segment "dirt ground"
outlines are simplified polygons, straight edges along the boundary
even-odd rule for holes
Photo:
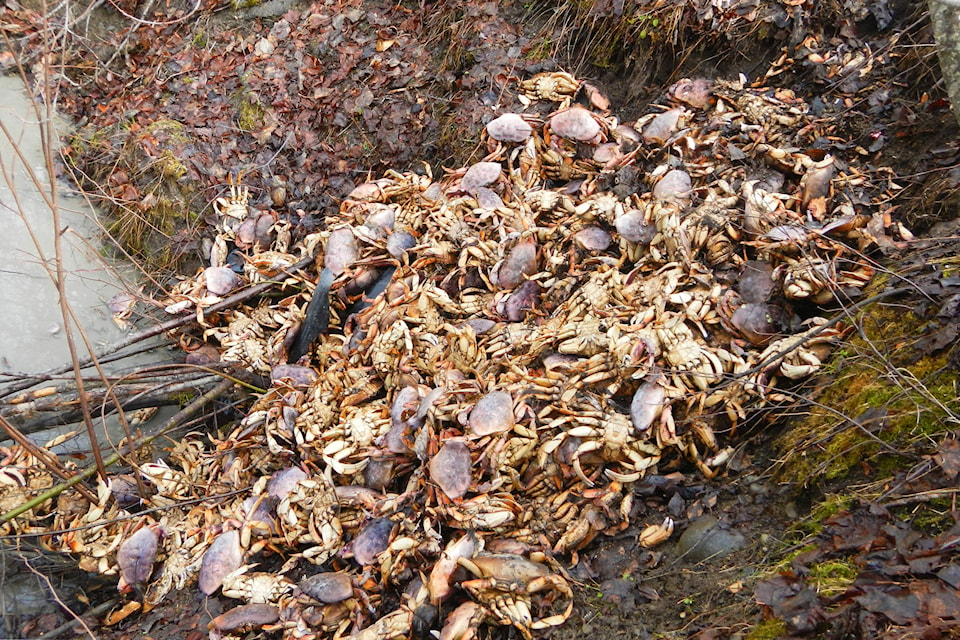
[[[516,99],[511,82],[544,70],[565,69],[597,85],[624,122],[636,120],[680,78],[734,79],[739,75],[794,94],[834,118],[830,145],[875,166],[888,166],[898,189],[887,210],[921,238],[932,238],[923,250],[956,255],[947,239],[956,210],[958,131],[939,79],[929,25],[920,2],[779,3],[662,3],[606,2],[572,3],[445,3],[323,2],[329,15],[310,26],[297,21],[309,5],[274,0],[242,10],[209,0],[184,22],[176,21],[192,7],[170,3],[156,10],[155,22],[134,30],[118,11],[136,12],[135,2],[99,10],[85,39],[98,63],[59,69],[65,80],[59,106],[79,124],[65,151],[65,171],[115,213],[108,230],[141,260],[153,255],[158,279],[196,264],[211,211],[206,204],[221,192],[229,172],[242,170],[258,201],[266,201],[279,181],[287,187],[287,208],[309,211],[306,224],[322,225],[322,213],[369,176],[429,164],[435,175],[481,158],[480,130],[499,106]],[[956,637],[960,614],[931,577],[956,566],[954,468],[949,435],[956,426],[956,393],[941,430],[893,442],[898,456],[865,455],[839,473],[831,472],[828,433],[792,450],[782,437],[810,414],[809,403],[846,378],[841,365],[800,391],[796,402],[752,419],[737,438],[736,455],[722,475],[711,481],[684,467],[638,481],[633,525],[613,539],[599,539],[571,559],[578,604],[566,625],[537,634],[557,639],[594,638]],[[148,614],[94,629],[96,638],[201,638],[207,622],[228,605],[188,590]],[[941,336],[915,357],[942,356],[943,376],[957,368],[951,339],[956,291],[952,263],[930,287],[895,299],[909,309],[928,299],[923,327],[893,328],[897,337]],[[872,599],[864,575],[915,559],[900,541],[880,544],[886,527],[907,527],[936,551],[937,563],[886,576],[923,602],[905,613],[886,600]],[[716,517],[719,529],[742,535],[742,547],[721,558],[693,562],[678,549],[678,534],[703,515]],[[638,533],[670,515],[678,531],[668,543],[652,550],[638,546]],[[876,535],[856,553],[838,543],[845,513]],[[876,487],[898,488],[882,497],[894,502],[918,482],[936,497],[879,509]],[[261,46],[283,51],[289,67],[252,65],[247,56]],[[297,94],[297,73],[326,77],[324,88],[307,97]],[[916,264],[916,252],[892,248],[883,258],[890,266]],[[798,456],[813,459],[828,450],[819,475],[793,464]],[[21,624],[23,638],[38,635],[60,620]],[[87,595],[93,603],[112,596],[110,584]],[[515,636],[517,632],[481,630],[481,637]],[[922,481],[909,473],[927,461]],[[875,529],[863,524],[866,514],[879,519]],[[916,283],[930,275],[917,266]],[[901,555],[872,555],[893,548]],[[122,214],[137,207],[135,220]]]

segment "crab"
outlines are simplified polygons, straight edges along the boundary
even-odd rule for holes
[[[754,376],[746,386],[746,390],[771,399],[779,397],[768,395],[779,376],[792,380],[798,380],[814,373],[822,367],[823,361],[829,354],[834,344],[853,329],[843,325],[825,328],[827,321],[823,318],[817,317],[806,321],[812,326],[802,333],[772,341],[758,357],[762,371]]]
[[[542,179],[565,182],[588,178],[597,173],[598,167],[590,160],[575,158],[571,152],[563,152],[557,147],[549,146],[545,142],[537,151],[539,158],[539,168]]]
[[[705,391],[725,373],[724,361],[733,359],[732,355],[720,348],[711,348],[695,338],[683,315],[676,312],[667,312],[655,329],[665,361],[673,368],[672,378],[675,385],[682,388],[686,387],[682,380],[687,379],[700,391]]]
[[[145,595],[145,602],[151,605],[159,604],[172,589],[183,589],[188,581],[199,572],[203,556],[209,544],[206,531],[199,527],[200,510],[196,509],[186,516],[192,526],[184,531],[184,526],[171,526],[175,523],[168,524],[164,529],[169,533],[164,545],[167,555],[161,566],[158,578],[152,582]]]
[[[524,197],[524,201],[529,205],[535,214],[558,212],[562,214],[572,214],[576,212],[573,200],[570,196],[554,190],[544,189],[539,189],[535,190],[527,190]]]
[[[576,212],[583,220],[590,221],[598,219],[608,224],[613,224],[615,219],[623,215],[625,212],[624,204],[619,197],[610,192],[603,192],[594,194],[583,200],[576,208]]]
[[[247,573],[254,565],[245,565],[223,578],[222,593],[225,597],[244,600],[251,604],[260,603],[275,603],[283,596],[292,592],[295,585],[290,579],[285,576],[273,573],[261,572]]]
[[[674,532],[675,524],[672,518],[666,517],[662,524],[648,526],[639,535],[638,541],[641,546],[648,548],[656,546],[666,541]]]
[[[218,216],[216,227],[216,235],[211,253],[211,266],[224,266],[228,252],[229,254],[228,242],[234,240],[239,226],[250,216],[249,197],[249,187],[239,184],[239,177],[235,178],[232,173],[229,177],[229,195],[225,197],[219,197],[213,202],[213,207]]]
[[[722,292],[721,284],[715,284],[711,287],[701,285],[682,291],[675,292],[667,296],[668,301],[673,305],[680,308],[686,319],[697,327],[705,340],[710,334],[705,326],[719,323],[720,319],[716,307]]]
[[[565,72],[547,72],[537,74],[531,78],[520,82],[520,86],[523,97],[530,101],[542,100],[562,103],[560,104],[564,106],[570,103],[580,88],[581,84],[572,74]]]
[[[548,425],[551,430],[570,423],[574,424],[559,433],[540,449],[541,459],[556,452],[566,440],[575,439],[578,443],[570,456],[575,474],[588,486],[595,487],[595,479],[587,476],[582,467],[582,459],[595,451],[603,461],[619,464],[625,471],[605,470],[607,476],[619,482],[632,482],[642,477],[647,470],[660,461],[660,450],[655,444],[637,440],[629,417],[614,411],[604,411],[593,409],[558,418]]]
[[[682,206],[673,200],[649,202],[645,207],[645,214],[648,220],[652,221],[657,232],[650,243],[651,254],[657,262],[679,261],[683,264],[689,264],[692,260],[690,253],[691,244],[688,238],[688,232],[681,224]]]
[[[250,283],[256,283],[280,277],[291,277],[289,269],[300,260],[295,256],[278,251],[261,251],[247,259],[244,269],[244,274]]]
[[[303,556],[315,564],[323,564],[342,546],[342,528],[337,514],[339,507],[338,500],[331,481],[323,477],[314,477],[300,480],[291,492],[280,501],[276,509],[282,536],[293,544],[306,544],[313,545],[303,552]]]
[[[722,187],[726,194],[722,195],[712,188],[708,190],[707,196],[701,205],[685,218],[682,223],[692,256],[702,254],[708,265],[717,265],[740,261],[736,244],[741,238],[737,225],[737,216],[736,209],[739,199],[738,195],[728,192],[730,187]]]
[[[775,276],[782,275],[784,295],[789,298],[803,300],[807,299],[819,305],[827,304],[833,299],[837,292],[847,287],[858,289],[868,284],[874,274],[874,269],[865,263],[857,262],[847,269],[842,269],[836,259],[832,260],[819,257],[810,257],[804,256],[796,259],[788,258],[775,271]]]
[[[460,584],[479,605],[501,624],[514,626],[526,640],[531,640],[531,632],[563,624],[572,612],[573,596],[570,586],[562,576],[550,573],[547,567],[514,554],[479,555],[471,559],[459,557],[457,563],[478,577]],[[532,610],[531,595],[543,592],[564,598],[567,604],[561,612],[536,619]]]
[[[329,466],[333,473],[350,477],[362,472],[369,462],[367,455],[375,440],[382,438],[389,430],[391,426],[384,403],[380,401],[360,405],[343,407],[339,423],[323,431],[320,439],[310,447],[319,449],[321,459]]]
[[[268,373],[272,367],[268,357],[267,341],[264,335],[264,327],[249,315],[239,310],[234,310],[228,314],[230,319],[226,327],[220,326],[207,329],[204,333],[204,338],[214,337],[222,346],[221,358],[222,362],[237,362],[254,370],[261,373]]]
[[[603,265],[596,270],[591,272],[583,283],[563,305],[569,322],[582,318],[589,312],[597,313],[619,307],[627,307],[627,298],[624,292],[625,286],[625,279],[622,273],[616,267]]]

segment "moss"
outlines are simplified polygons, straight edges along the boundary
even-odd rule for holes
[[[903,459],[897,452],[920,440],[935,441],[946,432],[949,413],[958,410],[957,392],[960,385],[957,374],[947,367],[948,353],[924,354],[912,347],[927,323],[910,309],[896,304],[878,305],[871,307],[856,320],[862,331],[844,346],[842,352],[825,370],[831,377],[807,415],[778,439],[777,446],[786,453],[782,474],[800,479],[801,485],[843,479],[857,469],[870,478],[880,473],[889,474],[902,467]],[[866,415],[871,419],[864,422],[861,418]]]
[[[956,522],[952,515],[953,511],[952,496],[933,499],[917,505],[912,505],[901,514],[897,514],[902,520],[908,523],[913,527],[931,536],[938,536],[952,529]]]
[[[773,618],[761,622],[752,627],[746,634],[745,640],[771,640],[788,636],[786,623],[782,620]]]
[[[198,49],[205,49],[208,44],[208,39],[206,33],[203,29],[198,28],[191,41],[192,46]]]
[[[186,144],[190,142],[190,137],[186,132],[183,124],[176,120],[170,119],[159,119],[148,125],[145,129],[149,134],[159,139],[163,139],[165,144],[172,145]]]
[[[810,514],[795,525],[796,529],[808,534],[818,534],[823,530],[825,521],[840,512],[849,509],[855,499],[853,496],[842,494],[831,494],[821,499],[811,510]]]
[[[238,11],[243,10],[259,5],[261,2],[261,0],[231,0],[230,4],[233,9]]]
[[[821,596],[829,598],[845,592],[853,583],[860,571],[856,564],[840,559],[836,559],[817,563],[809,567],[808,582],[812,584]]]
[[[545,37],[536,41],[534,45],[528,48],[524,54],[526,59],[535,62],[543,61],[552,57],[554,53],[554,46],[551,38]]]
[[[266,110],[260,101],[259,96],[254,92],[242,88],[233,98],[233,102],[237,112],[237,123],[241,131],[248,132],[257,131],[263,127],[266,114]]]
[[[157,161],[159,172],[162,177],[167,179],[178,180],[182,178],[187,172],[186,166],[169,149],[165,149]]]

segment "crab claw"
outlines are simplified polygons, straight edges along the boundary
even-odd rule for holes
[[[671,517],[666,517],[661,525],[650,525],[642,531],[638,539],[640,545],[647,548],[653,547],[660,544],[670,538],[674,530],[674,522]]]

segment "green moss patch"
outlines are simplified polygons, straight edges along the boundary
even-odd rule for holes
[[[836,355],[834,361],[826,368],[829,378],[804,418],[787,430],[776,443],[786,456],[781,475],[799,479],[802,485],[845,479],[855,470],[870,480],[889,475],[911,464],[917,445],[930,446],[939,441],[951,428],[948,418],[960,410],[958,373],[949,366],[947,350],[926,354],[915,347],[927,323],[909,304],[893,302],[873,305],[855,319],[859,331]]]

